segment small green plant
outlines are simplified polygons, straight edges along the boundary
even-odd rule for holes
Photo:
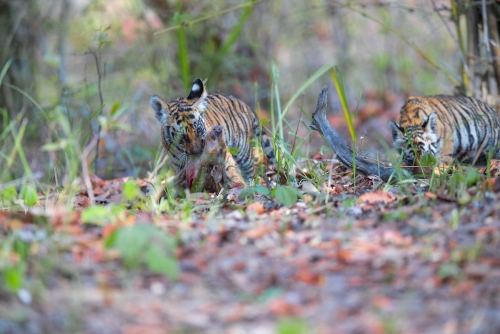
[[[306,322],[302,319],[298,318],[283,318],[279,320],[278,326],[277,333],[282,334],[302,334],[309,333],[310,329]]]
[[[114,248],[118,250],[125,266],[129,269],[136,269],[143,263],[151,272],[163,274],[170,279],[175,280],[179,277],[179,268],[177,260],[174,253],[176,245],[176,241],[171,235],[155,226],[146,224],[137,224],[132,226],[123,227],[116,230],[106,239],[105,244],[107,248]]]
[[[444,263],[439,266],[438,270],[438,274],[439,278],[444,279],[449,279],[447,278],[454,279],[459,277],[462,273],[462,271],[460,267],[454,263]]]
[[[253,199],[253,197],[257,194],[268,195],[271,193],[269,189],[259,184],[257,185],[245,188],[239,195],[239,199],[246,199],[250,198]]]
[[[291,206],[297,202],[299,198],[303,198],[303,195],[301,191],[291,186],[284,185],[286,186],[278,186],[272,190],[271,194],[275,198],[282,204],[285,206]]]

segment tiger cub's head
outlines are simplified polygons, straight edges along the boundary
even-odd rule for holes
[[[187,98],[180,98],[167,102],[157,95],[151,96],[150,103],[155,113],[155,116],[162,126],[162,134],[164,143],[169,146],[174,145],[180,150],[189,155],[197,155],[202,153],[204,149],[206,140],[206,127],[204,115],[203,115],[206,108],[205,99],[207,95],[205,87],[201,79],[196,79]]]
[[[425,154],[429,154],[435,157],[439,156],[442,144],[438,132],[437,117],[436,113],[432,113],[428,116],[422,115],[422,118],[406,119],[402,119],[400,124],[391,121],[389,124],[392,131],[393,143],[393,147],[397,150],[399,154],[403,153],[403,162],[408,166],[419,166],[420,158]]]

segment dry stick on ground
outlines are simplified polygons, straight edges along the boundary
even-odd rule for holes
[[[376,163],[371,162],[361,157],[356,155],[355,159],[356,163],[355,167],[353,165],[353,153],[331,125],[326,118],[327,98],[327,87],[324,86],[319,96],[316,108],[312,115],[313,122],[309,125],[312,129],[318,131],[326,140],[332,149],[337,155],[338,160],[346,167],[351,170],[355,169],[357,173],[364,175],[374,175],[379,177],[386,182],[392,181],[394,182],[398,180],[398,173],[402,174],[403,178],[408,179],[413,177],[405,170],[397,171],[393,168],[388,168]]]

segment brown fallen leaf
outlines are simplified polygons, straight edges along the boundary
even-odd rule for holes
[[[277,230],[276,227],[267,225],[260,225],[255,228],[247,231],[244,234],[246,237],[254,239],[263,237],[265,235]]]
[[[359,197],[360,200],[366,203],[371,204],[379,203],[388,204],[396,200],[395,196],[390,193],[380,190],[375,190],[377,191],[370,192],[363,194]]]
[[[249,204],[246,209],[247,213],[249,211],[254,211],[258,214],[261,214],[265,212],[265,210],[263,204],[260,202],[256,202]]]
[[[129,325],[124,327],[123,327],[121,331],[122,334],[141,334],[145,333],[152,334],[162,334],[167,333],[169,332],[169,328],[164,326],[144,325]]]
[[[486,190],[489,190],[495,192],[495,193],[500,192],[500,177],[496,177],[498,178],[491,178],[487,180],[483,186]]]
[[[284,300],[280,298],[277,298],[272,301],[269,306],[269,311],[275,315],[278,316],[296,316],[299,312],[299,308],[295,305],[293,305],[288,303]]]
[[[423,195],[427,198],[433,200],[437,198],[437,195],[433,193],[427,192]]]

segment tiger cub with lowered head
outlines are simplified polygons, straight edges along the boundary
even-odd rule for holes
[[[417,166],[422,155],[428,153],[437,158],[440,165],[450,166],[455,158],[459,162],[471,163],[478,157],[484,159],[489,150],[493,150],[493,158],[500,158],[500,117],[496,111],[488,105],[474,98],[462,96],[455,96],[437,95],[428,97],[410,97],[402,108],[397,123],[390,122],[394,144],[394,148],[403,154],[403,162],[409,166]]]
[[[215,126],[220,125],[223,140],[239,168],[232,168],[227,163],[226,170],[230,178],[239,179],[241,175],[247,184],[254,175],[253,162],[253,150],[251,140],[255,138],[260,138],[264,152],[271,164],[276,164],[272,146],[265,132],[261,130],[260,124],[256,112],[244,103],[230,95],[216,94],[207,94],[206,89],[201,79],[196,79],[187,98],[181,97],[167,102],[157,95],[151,96],[150,103],[155,113],[156,119],[160,122],[162,143],[169,156],[176,174],[180,173],[188,165],[191,160],[196,159],[203,153],[207,139],[207,135]]]

